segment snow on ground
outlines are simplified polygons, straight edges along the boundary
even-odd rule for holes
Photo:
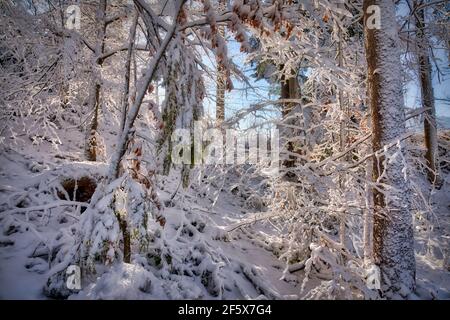
[[[234,258],[245,265],[252,265],[262,274],[261,281],[280,298],[297,298],[300,290],[299,281],[280,281],[284,265],[269,251],[253,243],[247,238],[236,231],[228,235],[225,229],[251,214],[242,209],[243,200],[225,191],[217,197],[217,201],[213,207],[214,199],[210,194],[203,197],[197,197],[197,190],[191,189],[187,191],[179,191],[165,210],[165,215],[167,222],[176,224],[181,212],[188,211],[201,216],[208,222],[210,228],[217,233],[217,237],[207,241],[221,253]],[[42,215],[38,219],[35,230],[28,230],[16,233],[0,241],[0,298],[5,299],[45,299],[42,289],[47,278],[48,265],[40,258],[32,257],[37,242],[42,239],[44,233],[51,240],[58,230],[58,224],[48,223],[51,219]],[[114,272],[109,272],[98,279],[97,286],[89,285],[77,296],[72,296],[71,299],[84,298],[90,298],[95,294],[96,298],[112,298],[144,299],[167,298],[160,287],[149,295],[138,288],[145,285],[145,279],[151,277],[148,272],[137,266],[122,264],[114,267]],[[30,169],[30,164],[37,161],[21,156],[18,152],[9,150],[4,152],[1,158],[0,184],[2,189],[2,202],[10,194],[7,190],[18,190],[32,184],[34,180],[41,179],[43,175],[54,172],[55,167],[49,168],[44,166],[34,174]],[[178,184],[177,177],[159,177],[159,181],[163,186],[159,192],[159,196],[163,202],[171,198]],[[245,291],[253,293],[246,298],[256,298],[262,294],[249,285]],[[92,167],[91,163],[78,163],[79,167]],[[229,296],[226,298],[243,298],[240,296]],[[71,167],[67,164],[60,164],[61,167]],[[69,225],[73,220],[69,219],[65,226]],[[222,237],[228,237],[228,241],[223,241]]]
[[[435,223],[431,232],[427,232],[416,226],[415,238],[416,246],[416,263],[417,293],[421,299],[450,299],[450,197],[450,174],[446,174],[441,189],[436,191],[432,198],[435,208],[435,215],[434,219]]]
[[[258,279],[276,298],[287,299],[298,299],[305,295],[300,290],[303,279],[303,270],[287,275],[282,279],[285,266],[265,245],[251,237],[251,232],[243,233],[238,229],[228,233],[229,228],[252,216],[255,212],[245,209],[244,199],[230,192],[230,186],[227,181],[218,195],[219,187],[212,185],[209,190],[200,190],[195,186],[183,191],[180,187],[174,196],[179,184],[177,174],[167,177],[158,176],[159,196],[166,205],[165,214],[168,223],[176,224],[182,212],[191,212],[202,217],[207,222],[213,236],[206,241],[219,253],[227,257],[231,257],[244,265],[252,265],[259,273]],[[41,240],[50,241],[60,227],[66,227],[75,221],[70,217],[59,223],[52,220],[52,210],[44,214],[28,217],[30,228],[6,237],[7,232],[4,220],[1,221],[2,233],[0,239],[0,299],[47,299],[41,292],[47,278],[48,266],[43,257],[36,253],[36,244]],[[435,211],[438,224],[430,234],[416,227],[417,299],[450,299],[450,272],[449,268],[450,216],[450,175],[441,188],[434,195]],[[82,163],[73,163],[73,159],[52,161],[45,159],[46,149],[32,158],[11,150],[5,150],[0,156],[0,201],[4,202],[7,196],[16,190],[25,189],[46,175],[62,174],[67,171],[73,176],[75,171],[79,170],[80,174],[102,172],[105,168],[104,164]],[[146,293],[145,289],[148,283],[159,284],[151,273],[139,266],[127,264],[117,264],[112,271],[104,274],[98,278],[95,284],[86,284],[81,293],[70,297],[70,299],[111,298],[136,299],[155,299],[168,298],[163,288],[158,285],[152,288],[152,294]],[[245,290],[249,295],[224,294],[224,298],[260,298],[262,293],[249,285]],[[262,228],[270,237],[271,228]],[[257,222],[253,225],[261,227],[261,223]],[[49,240],[42,239],[43,235]]]
[[[13,246],[4,241],[1,241],[0,256],[0,299],[41,299],[45,298],[42,292],[42,284],[46,282],[45,274],[41,274],[38,272],[26,268],[30,266],[28,263],[28,256],[35,240],[31,237],[17,237]]]

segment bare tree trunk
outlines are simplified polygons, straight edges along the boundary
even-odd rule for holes
[[[100,99],[102,79],[101,78],[100,69],[103,63],[103,59],[100,58],[104,51],[104,44],[107,24],[106,21],[106,14],[107,0],[100,0],[96,15],[95,21],[97,28],[97,41],[95,49],[92,75],[94,82],[94,84],[90,92],[89,103],[90,110],[93,110],[93,117],[88,134],[86,150],[86,156],[88,161],[97,161],[98,159],[100,144],[101,143],[98,138],[98,128],[100,108]]]
[[[136,12],[130,29],[128,44],[128,48],[126,61],[125,68],[125,75],[123,92],[122,101],[122,108],[121,131],[124,128],[128,110],[129,104],[129,99],[131,67],[131,63],[134,46],[136,30],[139,15]],[[123,239],[123,252],[124,256],[123,258],[125,263],[130,263],[131,257],[131,238],[130,231],[128,227],[127,219],[122,218],[120,215],[117,215],[119,222],[119,226],[121,230]]]
[[[341,89],[337,88],[338,98],[338,102],[341,113],[346,113],[345,116],[340,115],[339,148],[339,152],[344,152],[345,146],[347,140],[346,117],[348,116],[348,112],[346,112],[343,100],[343,94]],[[340,217],[340,224],[339,231],[340,241],[341,245],[345,248],[346,214],[343,210]],[[343,52],[342,43],[343,39],[342,35],[342,31],[339,26],[338,37],[338,51],[337,55],[338,61],[338,66],[341,67],[343,66]],[[339,173],[339,186],[342,192],[344,192],[345,173]]]
[[[126,219],[121,217],[119,213],[118,215],[116,215],[117,218],[119,223],[119,227],[122,233],[123,241],[123,260],[126,264],[131,262],[131,235],[129,230],[128,229],[128,224]]]
[[[398,157],[387,162],[384,156],[374,157],[373,174],[373,179],[378,183],[393,187],[395,191],[382,188],[374,188],[374,213],[373,246],[374,262],[379,266],[381,273],[381,289],[388,297],[398,293],[404,296],[415,289],[415,265],[413,232],[410,208],[409,183],[404,178],[402,170],[404,166]],[[400,53],[397,47],[399,41],[395,15],[395,6],[393,0],[364,0],[363,7],[364,11],[365,43],[368,74],[367,82],[369,103],[371,108],[372,130],[372,146],[374,151],[382,151],[383,146],[399,139],[406,131],[404,122],[405,118],[403,102],[400,64]],[[380,29],[373,25],[368,25],[368,20],[373,13],[371,6],[376,6],[380,11]],[[397,152],[404,152],[403,149]]]
[[[296,72],[289,77],[287,77],[284,74],[281,79],[281,99],[300,99],[300,88]],[[288,117],[292,116],[291,111],[293,111],[297,103],[288,102],[283,104],[282,109],[282,113],[283,121],[287,124],[291,123],[293,121]],[[294,146],[292,140],[292,135],[291,133],[292,129],[287,128],[283,128],[286,144],[285,149],[290,153],[294,153]],[[295,163],[295,155],[289,154],[287,159],[283,160],[283,167],[288,168],[294,167]],[[286,177],[290,177],[292,175],[288,172]],[[283,66],[280,67],[283,68]]]
[[[223,66],[219,65],[217,69],[217,81],[216,79],[217,84],[216,91],[216,122],[219,127],[224,121],[225,119],[225,90],[226,86]],[[219,27],[219,31],[221,27]]]
[[[431,183],[435,182],[438,175],[437,156],[437,138],[436,115],[434,100],[434,94],[432,84],[432,79],[431,74],[432,70],[428,52],[429,44],[425,34],[425,16],[424,14],[425,8],[420,8],[415,11],[416,31],[416,35],[418,51],[417,54],[418,58],[420,82],[422,101],[422,107],[426,110],[424,113],[424,138],[426,150],[425,157],[429,168],[428,173],[428,178]],[[423,1],[413,3],[415,8],[416,7],[423,4]]]
[[[61,83],[59,88],[60,98],[60,105],[63,110],[68,106],[69,98],[69,93],[70,89],[69,84],[69,80],[72,75],[73,71],[73,63],[70,58],[70,56],[76,54],[76,52],[70,52],[75,47],[73,39],[69,37],[62,39],[63,43],[62,59],[61,74]],[[65,10],[66,8],[61,1],[59,4],[59,11],[61,22],[61,29],[64,29],[66,21],[65,14]]]
[[[62,109],[66,109],[69,103],[70,86],[69,85],[68,81],[64,78],[63,77],[62,82],[60,89],[60,105]]]
[[[366,168],[366,177],[365,177],[367,181],[365,187],[365,209],[363,215],[363,246],[364,264],[368,265],[373,261],[372,254],[373,250],[372,245],[372,239],[373,217],[373,189],[369,182],[372,176],[372,163],[367,161]],[[371,150],[370,146],[367,146],[367,154],[371,154]]]
[[[124,86],[122,100],[122,113],[121,126],[121,130],[123,130],[128,110],[129,103],[130,87],[131,63],[134,46],[136,30],[138,19],[138,14],[136,13],[131,26],[129,35],[128,48],[125,69],[125,73]]]
[[[66,109],[69,103],[70,85],[70,80],[73,75],[74,71],[74,62],[70,58],[71,55],[76,55],[78,52],[69,52],[75,47],[73,39],[69,38],[65,38],[64,40],[63,61],[61,69],[61,74],[60,97],[60,105],[62,109]]]
[[[225,119],[225,102],[226,80],[226,71],[222,65],[218,63],[217,67],[216,90],[216,122],[217,126],[221,126]],[[218,33],[225,39],[225,26],[221,25],[218,25]],[[219,11],[222,11],[226,9],[224,0],[219,0]]]

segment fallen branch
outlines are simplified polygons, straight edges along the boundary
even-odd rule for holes
[[[44,205],[22,208],[17,208],[3,212],[5,215],[24,212],[37,211],[45,210],[57,207],[64,206],[78,206],[87,207],[90,205],[87,203],[75,201],[74,201],[58,200],[60,201],[55,201],[51,203]]]
[[[303,270],[305,267],[305,262],[301,262],[299,263],[298,263],[291,265],[288,267],[288,271],[291,273],[293,273],[297,271]]]
[[[283,214],[274,214],[270,212],[270,213],[265,214],[259,213],[257,213],[251,216],[251,217],[229,227],[226,231],[227,232],[231,232],[246,225],[254,223],[259,221],[281,216]]]

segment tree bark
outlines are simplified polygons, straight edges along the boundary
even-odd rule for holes
[[[128,48],[125,69],[125,75],[123,92],[122,101],[122,113],[121,126],[121,130],[123,130],[128,110],[129,103],[130,87],[131,63],[134,46],[135,37],[137,24],[138,20],[138,14],[136,13],[131,26],[129,35]]]
[[[126,219],[121,217],[120,216],[119,214],[115,216],[117,217],[119,223],[119,227],[122,233],[123,239],[123,262],[128,263],[132,262],[131,261],[131,237],[130,233],[128,229],[128,224]]]
[[[375,264],[379,266],[381,273],[381,289],[388,297],[399,293],[404,296],[415,288],[415,265],[413,232],[410,208],[409,183],[403,176],[403,165],[399,157],[387,159],[382,155],[374,157],[373,168],[373,177],[374,181],[394,188],[395,191],[380,187],[373,190],[374,207],[373,250]],[[395,6],[393,0],[363,0],[365,35],[365,44],[368,74],[367,82],[368,90],[368,98],[371,110],[372,130],[372,146],[374,151],[382,151],[383,146],[395,141],[405,134],[405,119],[402,90],[400,62],[399,40],[395,16]],[[367,9],[371,6],[377,6],[380,10],[381,23],[379,30],[367,24],[368,18],[372,18],[373,11]],[[396,151],[404,153],[403,149]]]
[[[100,141],[97,139],[100,108],[101,104],[100,99],[102,81],[100,71],[104,60],[100,58],[104,51],[106,28],[107,25],[106,20],[106,16],[107,0],[100,0],[96,15],[95,21],[97,29],[97,40],[93,59],[92,74],[94,84],[90,92],[89,103],[90,110],[93,110],[93,118],[89,129],[87,142],[86,155],[88,161],[97,161],[98,159],[100,145]]]
[[[222,65],[218,64],[217,67],[216,90],[216,122],[217,126],[221,126],[225,119],[225,102],[226,80],[226,71]],[[218,33],[225,39],[225,26],[221,25],[218,25]],[[224,0],[219,0],[219,11],[223,12],[226,8],[225,5]]]
[[[300,88],[298,79],[296,74],[294,73],[290,76],[283,75],[281,79],[281,99],[300,99]],[[293,111],[297,103],[289,102],[283,104],[282,109],[282,113],[283,121],[287,124],[291,123],[293,121],[287,118],[291,116],[291,111]],[[293,136],[292,129],[284,128],[285,133],[284,134],[286,143],[285,148],[290,153],[294,153],[294,145],[292,141]],[[294,167],[296,158],[293,154],[289,154],[287,159],[283,160],[283,167],[288,168]],[[290,177],[293,175],[288,171],[286,177]]]
[[[364,263],[366,266],[372,263],[373,259],[372,235],[373,225],[373,189],[369,182],[372,177],[372,163],[367,161],[366,166],[366,173],[365,177],[367,182],[365,184],[365,207],[363,215],[363,249]],[[367,153],[370,154],[371,150],[370,146],[367,146]]]
[[[425,110],[424,115],[424,138],[426,150],[425,156],[428,167],[428,178],[431,183],[435,182],[438,175],[437,156],[437,138],[436,115],[432,82],[432,69],[428,53],[429,45],[425,33],[425,8],[420,8],[415,11],[417,48],[418,50],[417,55],[419,67],[419,73],[422,102],[422,106]],[[416,7],[423,4],[422,0],[421,2],[415,2],[414,5]]]
[[[344,151],[347,139],[347,125],[346,120],[348,113],[345,107],[343,100],[343,94],[341,89],[337,86],[338,105],[339,103],[340,112],[346,114],[340,116],[339,139],[339,153]],[[346,248],[345,240],[346,236],[346,212],[343,210],[339,218],[340,218],[339,234],[340,240],[341,245]],[[343,38],[341,29],[338,25],[339,30],[338,33],[338,50],[337,54],[338,64],[339,68],[343,67],[343,51],[342,44]],[[341,173],[339,175],[339,187],[343,193],[344,192],[346,175]],[[348,155],[344,158],[348,159]],[[337,7],[340,7],[339,3]]]

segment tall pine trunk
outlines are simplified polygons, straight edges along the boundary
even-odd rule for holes
[[[381,289],[388,297],[399,293],[404,296],[415,288],[415,265],[413,232],[410,205],[409,183],[405,179],[402,171],[404,167],[401,157],[397,156],[388,160],[384,156],[374,157],[373,170],[373,177],[374,181],[393,188],[388,190],[384,187],[374,188],[373,193],[374,204],[373,237],[374,262],[379,266],[381,273]],[[400,52],[397,46],[399,41],[395,15],[395,6],[393,0],[364,0],[364,7],[365,44],[368,74],[367,82],[368,90],[368,99],[371,110],[372,132],[372,146],[374,151],[382,151],[383,147],[400,139],[405,133],[405,119],[402,90],[401,75]],[[381,25],[378,29],[368,24],[368,19],[373,19],[371,6],[377,6],[380,10]],[[404,153],[404,149],[400,149],[396,152]]]
[[[422,106],[425,110],[424,115],[424,138],[426,150],[425,157],[429,168],[428,175],[430,182],[434,183],[437,177],[438,172],[437,161],[437,138],[436,115],[434,100],[434,94],[432,84],[432,78],[431,74],[432,70],[428,52],[429,46],[425,33],[425,8],[420,8],[415,11],[416,30],[417,50],[417,55],[419,67],[419,74],[422,102]],[[422,0],[420,3],[415,2],[415,8],[423,4]]]

